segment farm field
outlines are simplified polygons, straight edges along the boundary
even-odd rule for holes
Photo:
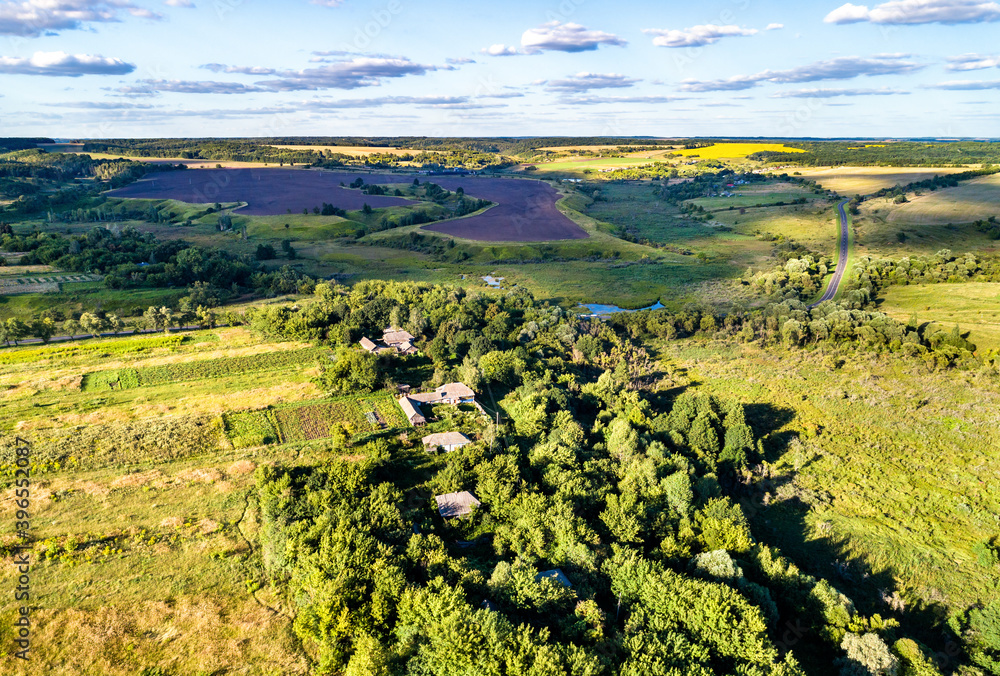
[[[740,143],[717,143],[706,147],[690,149],[681,149],[672,151],[676,154],[689,158],[698,158],[704,160],[740,159],[754,153],[767,151],[789,153],[805,152],[779,143]]]
[[[969,340],[976,344],[981,352],[989,349],[1000,350],[1000,283],[968,282],[951,284],[928,284],[886,287],[879,301],[880,310],[901,321],[907,321],[915,313],[920,323],[929,322],[941,330],[950,330],[957,324],[963,333],[969,332]]]
[[[992,217],[1000,217],[1000,173],[962,182],[956,187],[946,188],[912,197],[909,202],[896,206],[889,215],[889,222],[919,225],[942,225],[950,223],[968,223]]]
[[[797,170],[802,175],[818,182],[824,189],[831,190],[848,197],[858,194],[867,195],[884,188],[889,188],[931,178],[935,175],[941,175],[966,171],[966,168],[879,167],[867,166],[855,167],[843,166],[831,168],[802,168]]]
[[[257,465],[296,458],[311,461],[310,448],[233,449],[222,432],[221,413],[235,405],[268,406],[319,396],[307,373],[286,369],[148,386],[124,391],[80,391],[83,375],[113,366],[128,369],[203,367],[208,358],[223,362],[231,355],[292,355],[300,345],[269,342],[238,328],[0,350],[0,446],[4,473],[10,470],[7,452],[15,433],[34,443],[32,501],[37,549],[33,552],[32,583],[44,592],[44,604],[34,616],[33,664],[44,664],[46,673],[66,675],[85,673],[136,674],[136,665],[156,665],[173,673],[209,673],[225,667],[251,674],[306,674],[309,666],[295,640],[283,601],[260,587],[261,570],[254,553],[256,518],[247,503]],[[13,520],[11,488],[0,489],[0,519]],[[0,549],[8,546],[14,537],[0,529]],[[0,569],[0,584],[10,583],[11,568]]]
[[[590,173],[597,171],[636,167],[651,164],[654,160],[641,156],[615,157],[601,158],[600,157],[585,157],[561,158],[551,161],[542,162],[526,165],[534,167],[540,173],[556,173],[577,174]]]
[[[907,204],[898,205],[888,198],[867,199],[861,206],[859,215],[854,218],[861,245],[868,253],[896,257],[909,254],[928,254],[943,249],[965,252],[972,251],[988,254],[994,254],[1000,251],[1000,242],[990,238],[988,234],[977,229],[973,223],[946,222],[942,223],[916,223],[893,218],[896,211]]]
[[[349,183],[360,177],[369,182],[383,185],[410,181],[406,175],[345,173],[321,171],[299,172],[294,170],[268,169],[256,171],[206,170],[193,176],[185,172],[174,172],[106,193],[110,196],[153,199],[173,199],[200,204],[217,200],[249,203],[237,214],[264,215],[296,214],[327,201],[344,209],[359,210],[365,203],[377,208],[413,204],[405,198],[365,195],[358,191],[341,188],[340,183]],[[558,211],[555,206],[558,195],[554,188],[542,182],[515,179],[432,177],[433,182],[448,190],[467,189],[468,195],[498,203],[494,207],[482,213],[453,221],[424,226],[428,229],[459,237],[484,241],[539,241],[586,238],[587,234]]]

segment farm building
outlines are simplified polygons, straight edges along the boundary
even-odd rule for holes
[[[399,403],[408,419],[413,425],[424,424],[426,420],[420,409],[420,404],[432,404],[443,403],[455,405],[462,403],[475,403],[475,393],[467,386],[462,383],[451,383],[438,388],[433,392],[410,394],[399,399]]]
[[[562,571],[558,568],[541,572],[535,576],[535,582],[540,582],[544,579],[550,579],[566,587],[572,587],[571,583]]]
[[[472,442],[466,436],[458,432],[448,432],[428,435],[422,439],[425,449],[429,451],[439,449],[445,452],[451,452],[459,449]]]
[[[417,403],[408,397],[401,397],[398,402],[404,413],[408,421],[412,425],[421,425],[426,423],[426,420],[422,414]]]
[[[478,507],[482,504],[468,491],[435,496],[439,512],[444,519],[470,515],[474,507]]]
[[[409,355],[417,353],[418,349],[412,344],[413,336],[405,331],[390,329],[386,329],[381,343],[378,343],[364,336],[359,342],[362,348],[371,353],[376,354],[380,354],[384,352],[389,352],[402,355]]]
[[[414,394],[410,397],[421,403],[445,403],[455,405],[461,403],[474,403],[475,399],[475,392],[471,390],[468,386],[462,383],[450,383],[437,388],[434,392]]]

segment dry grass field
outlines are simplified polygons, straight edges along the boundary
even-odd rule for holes
[[[798,171],[804,176],[816,181],[825,189],[832,190],[843,195],[852,196],[856,194],[867,195],[884,188],[890,188],[898,184],[902,185],[930,178],[937,174],[955,173],[967,170],[963,168],[877,167],[836,167],[834,168],[804,168]]]
[[[968,282],[952,284],[932,284],[888,287],[882,295],[880,310],[901,321],[907,321],[915,312],[920,322],[930,322],[937,328],[949,330],[957,324],[963,332],[970,331],[969,339],[982,351],[989,349],[1000,350],[1000,283]]]
[[[896,206],[888,218],[889,222],[921,225],[938,225],[950,223],[967,223],[995,216],[1000,218],[1000,173],[963,182],[959,186],[930,192],[914,197],[907,203]]]
[[[389,154],[397,156],[409,154],[415,155],[424,152],[442,152],[440,151],[426,151],[394,147],[375,147],[343,146],[309,145],[272,145],[272,147],[284,149],[323,151],[329,153],[333,153],[356,156],[360,157],[375,154]]]

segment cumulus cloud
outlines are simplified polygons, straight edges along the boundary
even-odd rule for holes
[[[830,12],[823,20],[828,23],[841,24],[857,23],[865,21],[878,24],[922,24],[931,23],[954,24],[1000,21],[1000,4],[991,1],[977,0],[894,0],[876,6],[870,10],[868,6],[848,3]]]
[[[239,66],[230,66],[223,64],[211,63],[200,66],[200,68],[209,70],[216,73],[231,73],[255,75],[271,75],[275,74],[276,70],[271,68]]]
[[[755,29],[747,29],[734,25],[721,25],[707,24],[705,25],[698,25],[681,30],[644,29],[644,33],[656,36],[653,41],[655,46],[672,48],[695,47],[713,44],[725,37],[744,36],[752,36],[759,32]]]
[[[457,58],[447,58],[446,63],[453,65],[461,65],[477,63],[474,59],[465,57],[459,57]]]
[[[295,91],[333,89],[352,89],[380,85],[383,79],[399,78],[411,75],[423,75],[428,72],[442,69],[442,67],[417,63],[402,57],[391,58],[377,57],[357,57],[352,59],[334,62],[328,65],[296,71],[276,71],[277,79],[257,82],[260,87],[275,91]],[[451,69],[450,65],[444,69]]]
[[[95,102],[80,101],[76,102],[68,102],[42,103],[41,105],[49,107],[56,107],[78,109],[101,110],[126,110],[139,109],[146,110],[155,108],[150,104],[145,104],[122,102]]]
[[[124,75],[134,71],[136,66],[117,58],[108,58],[98,55],[73,55],[62,52],[35,52],[33,56],[27,58],[15,57],[0,57],[0,73],[9,74],[73,77],[85,75]]]
[[[521,43],[524,51],[528,53],[538,53],[544,51],[559,51],[571,53],[596,50],[601,45],[623,46],[628,45],[626,41],[613,34],[594,30],[588,30],[584,26],[574,23],[562,23],[558,21],[550,21],[537,28],[528,29],[522,34]]]
[[[621,104],[659,104],[690,100],[685,97],[657,96],[639,96],[617,97],[593,96],[581,96],[565,99],[559,102],[566,104],[575,105]]]
[[[954,80],[956,81],[948,81],[929,86],[928,88],[933,89],[956,91],[972,91],[983,90],[1000,89],[1000,80],[986,81]]]
[[[948,58],[949,64],[946,69],[950,71],[968,71],[1000,67],[1000,56],[993,56],[974,54],[970,53]]]
[[[681,86],[682,91],[695,92],[745,90],[756,86],[763,82],[782,83],[799,83],[829,80],[844,80],[862,76],[894,75],[911,73],[924,69],[924,65],[909,60],[909,54],[883,54],[866,58],[860,57],[842,57],[818,62],[797,68],[779,71],[766,70],[752,75],[737,76],[727,79],[711,81],[685,80]]]
[[[51,31],[81,29],[92,23],[104,23],[121,21],[119,17],[124,11],[143,18],[160,19],[161,15],[123,0],[5,0],[0,3],[0,34],[27,37],[37,37]]]
[[[311,0],[313,5],[314,4],[327,7],[337,7],[343,4],[344,0]]]
[[[196,8],[195,4],[189,0],[165,0],[165,4],[169,6],[181,8]]]
[[[629,78],[624,75],[613,73],[604,74],[596,73],[582,72],[561,80],[554,80],[547,83],[547,88],[554,91],[573,92],[581,92],[593,89],[618,88],[625,88],[633,86],[640,79]]]
[[[780,23],[771,23],[766,26],[765,30],[770,31],[775,30],[779,30],[784,28],[784,24]]]
[[[164,92],[194,94],[241,94],[268,91],[263,88],[255,86],[229,82],[206,81],[167,80],[161,79],[147,79],[138,81],[138,86],[123,87],[116,90],[120,93],[133,96],[154,95],[159,92]]]
[[[812,88],[779,92],[773,95],[772,98],[824,98],[870,96],[903,95],[908,95],[910,92],[902,90],[886,88],[872,89],[857,88],[851,89]]]
[[[499,43],[500,44],[495,44],[481,50],[481,52],[490,56],[511,56],[520,54],[521,52],[515,47]]]

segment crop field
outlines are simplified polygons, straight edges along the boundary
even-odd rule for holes
[[[14,277],[0,276],[0,295],[8,295],[38,293],[56,293],[60,291],[61,284],[95,282],[101,281],[101,277],[95,275],[81,274],[56,274],[58,275],[24,276]]]
[[[844,196],[867,195],[882,189],[924,180],[934,176],[965,171],[965,168],[875,167],[868,166],[856,167],[842,166],[831,168],[802,168],[797,171],[807,178],[817,181],[824,189],[832,190]]]
[[[928,284],[886,287],[878,309],[901,321],[906,321],[915,313],[920,323],[929,322],[937,328],[950,331],[957,324],[963,333],[970,332],[969,338],[981,352],[989,349],[1000,350],[1000,283],[968,282],[964,283]]]
[[[581,156],[583,157],[561,158],[551,161],[528,165],[535,167],[540,173],[583,173],[587,170],[594,171],[636,167],[651,164],[654,160],[639,156],[617,157],[609,157],[605,158]]]
[[[895,206],[889,216],[889,222],[921,225],[940,225],[950,223],[967,223],[991,217],[1000,217],[1000,173],[962,182],[957,187],[941,189],[911,198],[909,202]]]
[[[0,365],[9,364],[42,362],[47,363],[52,361],[91,355],[103,357],[122,355],[136,355],[163,348],[175,348],[192,340],[191,335],[159,335],[161,336],[130,338],[120,338],[112,340],[88,342],[75,342],[38,348],[7,349],[0,351]]]
[[[305,402],[273,409],[228,413],[224,415],[224,426],[228,437],[236,449],[269,444],[302,442],[328,438],[332,426],[336,423],[343,423],[350,434],[355,436],[373,432],[410,427],[394,398],[384,394],[354,396],[329,400]]]
[[[274,215],[286,213],[299,213],[327,202],[344,209],[359,210],[366,203],[373,207],[407,204],[407,200],[396,197],[365,195],[358,191],[340,187],[340,182],[349,183],[359,176],[319,171],[304,171],[291,169],[227,170],[209,169],[195,172],[177,171],[142,180],[126,187],[105,193],[110,197],[169,199],[198,204],[216,202],[245,202],[248,206],[238,212],[250,215]],[[375,177],[365,176],[366,181],[374,181]]]
[[[322,348],[306,348],[298,350],[285,350],[245,356],[213,359],[132,369],[125,371],[126,376],[120,379],[118,371],[101,372],[85,375],[81,387],[83,391],[101,391],[109,389],[126,389],[143,386],[165,385],[170,383],[232,376],[241,374],[292,368],[314,363],[326,350]]]
[[[676,154],[689,158],[697,158],[705,160],[732,159],[740,159],[754,153],[766,151],[789,153],[806,152],[802,150],[775,143],[718,143],[707,147],[691,149],[683,149],[672,151]]]

